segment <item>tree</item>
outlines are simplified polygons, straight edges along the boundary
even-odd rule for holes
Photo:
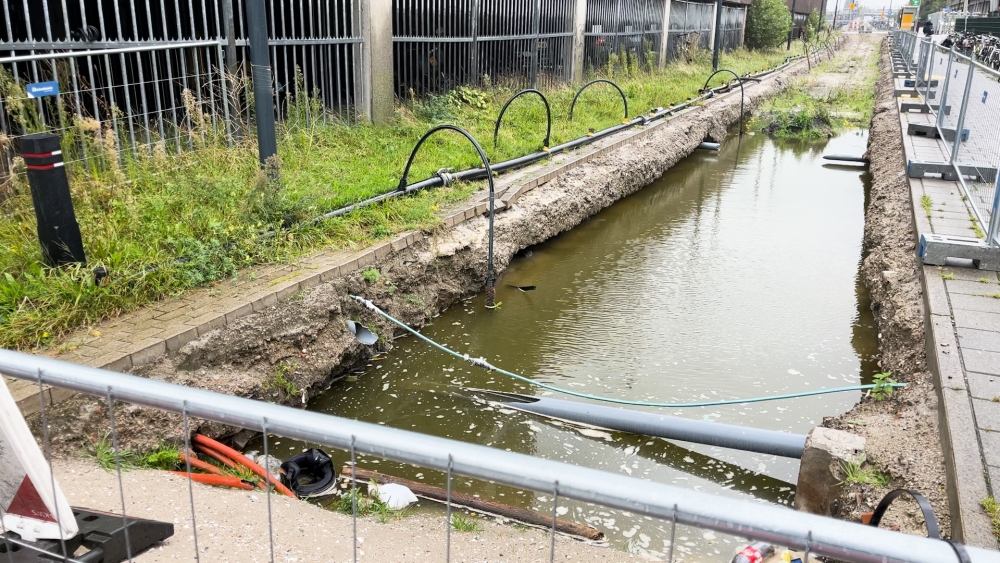
[[[804,33],[806,41],[810,43],[816,39],[819,29],[820,21],[818,12],[814,10],[807,16]]]
[[[948,0],[921,0],[918,18],[921,20],[925,19],[931,14],[938,12],[950,3]]]
[[[754,0],[747,13],[745,37],[745,43],[748,49],[761,50],[776,48],[784,42],[792,25],[791,15],[783,0]]]

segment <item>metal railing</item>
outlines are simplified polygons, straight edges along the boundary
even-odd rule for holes
[[[920,39],[910,32],[899,32],[896,44],[908,61],[915,57],[915,86],[933,116],[938,136],[944,140],[949,154],[948,161],[972,211],[973,230],[978,238],[984,238],[990,247],[1000,246],[1000,221],[998,179],[1000,175],[1000,72],[979,63],[972,58],[934,44],[929,38]]]
[[[552,520],[556,520],[558,500],[575,499],[670,522],[671,532],[668,560],[673,561],[677,527],[686,525],[807,551],[805,558],[821,555],[859,563],[946,563],[960,560],[955,547],[946,541],[918,537],[795,511],[784,507],[729,498],[471,444],[265,403],[0,349],[0,373],[38,383],[92,395],[105,402],[115,448],[118,442],[113,419],[116,401],[181,414],[186,437],[193,418],[261,432],[266,452],[269,436],[288,437],[349,452],[352,458],[364,454],[440,471],[446,476],[448,487],[447,506],[451,506],[451,481],[456,474],[552,495]],[[1000,563],[1000,553],[972,547],[965,548],[971,563]],[[262,503],[268,510],[272,559],[275,527],[270,520],[270,503]],[[556,547],[554,530],[549,560],[555,560]],[[43,400],[40,415],[43,425],[47,418]],[[43,446],[48,449],[47,432],[43,432]],[[449,520],[441,524],[450,531]],[[198,529],[193,529],[196,546]]]

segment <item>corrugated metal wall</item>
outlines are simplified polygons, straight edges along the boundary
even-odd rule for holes
[[[662,35],[665,0],[588,0],[584,36],[584,64],[588,72],[599,72],[606,68],[611,61],[618,60],[621,65],[627,60],[635,61],[647,68],[657,65]]]

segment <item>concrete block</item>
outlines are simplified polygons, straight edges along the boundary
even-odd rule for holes
[[[276,293],[271,292],[259,298],[253,300],[251,304],[253,312],[259,312],[277,304],[278,299]]]
[[[832,515],[831,503],[839,496],[840,484],[844,479],[843,464],[861,461],[864,453],[865,441],[863,437],[839,430],[817,427],[809,433],[801,460],[794,506],[797,510],[827,516]]]
[[[231,324],[241,317],[249,315],[253,312],[252,306],[249,302],[230,311],[225,314],[225,324]]]
[[[960,344],[963,349],[974,350],[983,350],[991,352],[1000,352],[1000,332],[984,331],[966,328],[959,328],[957,331]]]
[[[972,350],[962,349],[962,355],[967,371],[974,372],[990,375],[1000,375],[1000,353],[980,350]],[[1000,431],[1000,425],[998,425],[995,430]]]
[[[328,282],[338,277],[340,277],[341,273],[341,266],[333,266],[325,271],[321,272],[320,277],[321,282],[324,283]]]
[[[167,351],[174,352],[180,349],[184,345],[197,338],[198,334],[196,327],[182,332],[171,337],[166,340],[166,347]]]
[[[166,342],[162,340],[158,340],[160,341],[154,342],[131,354],[131,361],[133,367],[141,366],[154,360],[160,356],[166,353]]]
[[[954,309],[955,326],[959,328],[966,328],[989,331],[1000,331],[1000,314],[966,310],[962,309]]]
[[[965,374],[969,384],[969,392],[973,398],[991,400],[1000,396],[1000,376],[992,376],[987,374],[971,373]]]
[[[973,399],[972,402],[976,425],[980,430],[996,431],[1000,431],[1000,404],[989,400]]]
[[[951,296],[951,301],[953,309],[958,309],[1000,314],[1000,298],[995,298],[990,295],[1000,295],[1000,287],[990,284],[981,284],[983,288],[983,293],[979,295],[957,294]],[[996,336],[1000,337],[1000,333]]]

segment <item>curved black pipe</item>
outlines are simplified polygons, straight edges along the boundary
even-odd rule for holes
[[[536,89],[525,89],[517,93],[506,102],[501,111],[496,122],[494,132],[494,148],[496,148],[499,129],[505,112],[514,100],[523,95],[528,94],[536,94],[541,98],[545,106],[547,118],[547,130],[543,145],[543,150],[547,149],[550,145],[552,119],[551,114],[550,105],[547,99],[543,93]]]
[[[626,96],[620,87],[612,81],[605,79],[596,79],[586,84],[578,90],[571,104],[569,119],[572,122],[575,105],[579,97],[583,91],[592,85],[599,83],[606,83],[611,85],[618,91],[622,98],[624,105],[624,115],[623,120],[628,121],[628,104]]]
[[[408,193],[416,190],[406,184],[410,169],[417,153],[424,142],[436,132],[446,130],[454,131],[462,135],[472,143],[483,163],[489,187],[489,233],[488,256],[486,287],[486,307],[495,308],[495,280],[493,256],[494,248],[495,188],[492,169],[489,160],[481,146],[472,135],[461,128],[453,125],[445,124],[433,128],[422,136],[415,146],[408,160],[396,192]],[[443,176],[440,181],[445,182]]]
[[[743,78],[738,75],[733,71],[728,69],[721,69],[714,72],[707,80],[701,91],[702,93],[707,92],[708,85],[713,77],[719,74],[727,72],[733,75],[740,85],[741,91],[740,122],[740,136],[743,136],[744,122],[744,95]],[[713,97],[716,91],[712,90]]]

